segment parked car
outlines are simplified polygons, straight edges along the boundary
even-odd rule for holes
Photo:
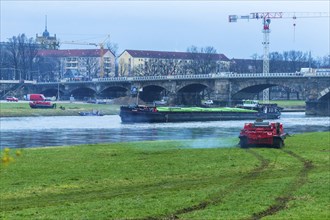
[[[90,99],[86,101],[87,103],[96,104],[106,104],[106,101],[102,99]]]
[[[105,100],[101,99],[97,99],[99,100],[96,100],[96,104],[107,104]]]
[[[170,98],[166,97],[162,97],[162,99],[161,100],[157,100],[153,101],[154,106],[161,106],[169,104],[168,103],[168,99]]]
[[[206,100],[202,103],[205,105],[213,105],[213,103],[214,105],[213,100]]]
[[[18,102],[18,98],[17,98],[13,96],[9,96],[11,97],[7,97],[6,100],[6,101],[11,102]]]
[[[158,100],[153,102],[154,106],[156,106],[167,105],[167,101],[165,100]]]
[[[45,97],[45,101],[56,101],[56,97],[54,96],[52,97]]]

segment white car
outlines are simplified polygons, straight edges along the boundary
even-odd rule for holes
[[[155,101],[152,103],[156,106],[162,105],[166,105],[167,103],[167,101],[165,100],[161,100],[159,101]]]
[[[213,105],[213,103],[214,105],[213,100],[206,100],[202,103],[205,105]]]

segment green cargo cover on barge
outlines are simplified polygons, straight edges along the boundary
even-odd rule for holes
[[[121,106],[120,111],[120,116],[123,123],[128,123],[145,122],[149,123],[154,122],[162,123],[163,122],[176,122],[199,121],[209,121],[232,120],[255,120],[259,118],[262,119],[278,119],[281,114],[277,107],[271,106],[259,106],[258,109],[236,108],[222,107],[214,108],[192,107],[152,107],[141,105],[132,105],[128,106]]]
[[[157,111],[160,112],[258,112],[257,110],[253,110],[240,108],[220,107],[214,108],[193,107],[157,107]]]

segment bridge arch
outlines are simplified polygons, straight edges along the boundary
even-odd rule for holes
[[[188,83],[178,86],[176,90],[178,91],[176,92],[189,92],[198,91],[200,92],[205,89],[209,87],[210,86],[206,83],[202,82],[193,82]]]
[[[122,97],[127,95],[127,93],[128,89],[122,86],[111,86],[104,88],[101,92],[100,90],[99,96],[102,98],[110,98],[110,99]]]
[[[47,89],[45,89],[40,92],[42,94],[46,97],[56,97],[58,100],[58,92],[60,95],[60,97],[62,97],[64,93],[63,90],[64,89],[49,88]]]
[[[142,90],[139,95],[140,99],[147,103],[149,102],[150,103],[156,100],[161,100],[161,99],[169,94],[169,92],[165,87],[157,85],[152,85],[153,84],[145,86],[144,86]]]
[[[267,83],[263,83],[251,82],[250,83],[239,86],[236,87],[235,85],[233,86],[232,97],[233,100],[252,99],[256,98],[256,96],[258,100],[259,93],[263,91],[265,89],[270,88],[276,86],[276,84]]]
[[[177,91],[177,98],[176,102],[180,104],[187,105],[194,105],[198,106],[201,105],[201,100],[203,99],[210,94],[211,90],[208,85],[207,85],[203,83],[191,83],[180,87]]]
[[[96,91],[95,90],[88,87],[78,87],[80,88],[76,88],[69,91],[69,94],[66,95],[69,97],[64,97],[68,99],[71,95],[77,100],[84,100],[84,98],[89,97],[95,97],[96,93]]]
[[[271,82],[273,83],[265,82],[248,82],[250,83],[246,83],[243,85],[234,87],[232,91],[232,100],[253,99],[261,99],[262,97],[262,92],[263,90],[268,88],[269,89],[273,88],[273,91],[270,90],[270,94],[271,92],[273,97],[274,96],[276,92],[282,95],[286,93],[286,97],[283,97],[279,96],[279,98],[287,99],[291,99],[292,97],[291,96],[295,97],[295,99],[299,99],[303,98],[304,94],[303,89],[298,86],[294,85],[286,84],[282,82]]]

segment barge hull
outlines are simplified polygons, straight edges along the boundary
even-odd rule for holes
[[[151,123],[156,122],[160,123],[169,122],[175,122],[198,121],[211,121],[232,120],[250,120],[250,119],[254,120],[258,118],[265,119],[278,119],[280,115],[276,114],[267,114],[256,112],[196,112],[155,112],[133,111],[129,109],[125,110],[121,109],[120,116],[123,123],[138,123],[136,122],[144,123],[142,122]]]

